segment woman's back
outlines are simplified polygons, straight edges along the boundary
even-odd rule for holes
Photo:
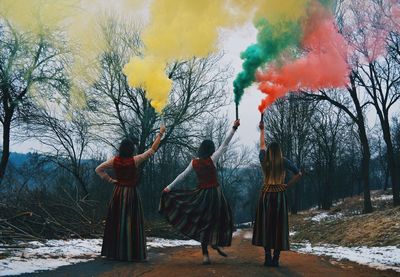
[[[196,174],[198,182],[198,186],[202,188],[206,188],[216,186],[218,185],[217,174],[217,170],[210,156],[209,158],[201,159],[202,158],[194,159],[192,161],[192,166]]]
[[[136,166],[134,157],[122,158],[124,157],[116,156],[113,161],[113,167],[115,174],[116,179],[119,185],[134,186],[138,185],[137,184],[137,168]]]

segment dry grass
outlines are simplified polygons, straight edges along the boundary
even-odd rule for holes
[[[310,219],[323,211],[314,210],[305,212],[298,215],[291,215],[289,220],[293,231],[297,231],[291,239],[294,241],[299,242],[307,240],[313,243],[327,243],[345,246],[384,246],[393,245],[400,246],[400,207],[393,207],[390,200],[383,200],[375,199],[383,193],[375,191],[373,194],[373,199],[374,212],[369,214],[362,214],[362,200],[360,197],[348,198],[341,203],[331,209],[328,214],[332,216],[342,214],[342,216],[336,219],[330,218],[325,218],[318,222]]]

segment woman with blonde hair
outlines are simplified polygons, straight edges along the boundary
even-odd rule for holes
[[[259,127],[260,127],[260,150],[259,157],[264,177],[264,183],[260,195],[257,208],[252,241],[253,245],[265,247],[265,266],[279,266],[279,261],[280,251],[289,250],[289,238],[288,215],[288,210],[286,198],[286,189],[291,186],[299,180],[302,174],[296,166],[289,160],[283,157],[280,145],[275,142],[271,142],[266,148],[264,129],[264,125],[261,120]],[[294,175],[289,182],[285,185],[286,170],[292,171]],[[271,249],[274,249],[273,258],[271,255]]]

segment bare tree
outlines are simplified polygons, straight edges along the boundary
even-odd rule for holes
[[[35,138],[44,145],[46,150],[42,153],[51,161],[71,174],[76,190],[76,201],[80,200],[80,197],[87,197],[89,193],[88,186],[88,174],[93,172],[84,166],[84,159],[91,157],[88,153],[93,138],[90,131],[90,117],[88,111],[74,108],[66,102],[60,103],[59,105],[48,101],[46,107],[39,108],[25,120],[28,124],[28,132],[29,136]]]
[[[60,88],[67,85],[67,80],[64,74],[64,60],[66,52],[57,46],[64,45],[56,34],[47,34],[35,35],[21,32],[8,22],[3,20],[0,23],[0,96],[1,100],[0,109],[0,121],[2,125],[2,152],[0,166],[0,183],[5,173],[10,153],[10,140],[11,132],[21,114],[29,114],[30,108],[33,104],[34,93],[40,93],[47,88],[56,87]],[[57,44],[52,42],[57,39]]]
[[[141,44],[138,27],[127,26],[115,20],[110,20],[103,28],[110,50],[104,53],[101,59],[102,66],[100,79],[94,86],[89,96],[91,105],[96,112],[97,117],[97,126],[101,134],[101,139],[112,145],[122,136],[135,136],[139,141],[139,152],[144,151],[149,145],[162,118],[154,110],[145,96],[145,91],[140,88],[130,88],[122,71],[123,66],[127,63],[131,55],[139,55]],[[227,75],[230,72],[217,66],[222,57],[218,55],[205,58],[194,58],[190,60],[172,63],[167,70],[170,78],[174,81],[174,86],[170,96],[169,103],[163,114],[163,120],[167,126],[168,132],[163,140],[162,145],[171,143],[184,147],[192,148],[192,139],[196,137],[197,130],[192,127],[203,122],[204,118],[225,104],[226,100],[225,85]],[[192,132],[186,132],[190,128]]]
[[[390,8],[389,1],[385,1],[371,0],[368,4],[374,8],[374,13],[358,9],[356,5],[351,7],[350,12],[355,23],[356,30],[348,35],[349,39],[356,48],[356,57],[354,63],[353,78],[353,82],[362,89],[367,95],[370,103],[374,108],[378,116],[382,131],[382,135],[386,145],[387,155],[387,161],[390,174],[393,193],[393,201],[394,205],[400,205],[400,178],[396,169],[396,160],[394,150],[390,124],[391,118],[391,111],[396,103],[400,98],[399,85],[400,87],[400,56],[398,51],[399,45],[398,34],[389,31],[387,26],[388,20],[386,11]],[[380,53],[371,53],[370,44],[371,37],[378,38],[387,33],[386,41],[388,52],[382,51],[380,57],[370,57]],[[369,33],[364,26],[366,21],[371,25]],[[379,45],[374,47],[379,49]]]
[[[319,190],[319,196],[322,209],[328,210],[332,205],[334,191],[333,190],[336,178],[336,172],[338,165],[338,160],[341,150],[341,146],[345,140],[343,135],[346,129],[342,110],[335,111],[330,105],[320,105],[317,110],[317,112],[313,118],[313,144],[314,146],[312,154],[314,162],[314,167],[318,177],[320,185]]]

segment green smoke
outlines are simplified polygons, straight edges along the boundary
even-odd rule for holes
[[[278,24],[271,25],[267,20],[263,18],[256,23],[256,27],[258,30],[257,39],[257,43],[249,46],[240,56],[243,61],[242,68],[243,69],[237,76],[233,83],[235,98],[235,104],[239,103],[244,92],[244,89],[250,86],[255,80],[255,74],[258,68],[271,61],[279,57],[280,54],[285,50],[289,48],[298,46],[302,35],[300,24],[297,22],[289,21],[285,21]]]

